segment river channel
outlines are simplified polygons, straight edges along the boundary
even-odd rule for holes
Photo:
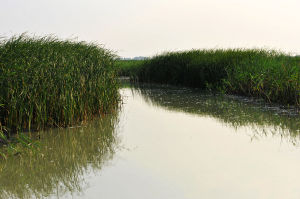
[[[282,108],[275,105],[268,105],[259,100],[225,95],[204,93],[196,89],[182,88],[159,85],[149,85],[145,84],[138,86],[128,85],[120,89],[122,103],[118,112],[87,124],[65,129],[54,129],[39,133],[40,147],[39,151],[24,155],[18,155],[0,163],[0,198],[40,198],[129,199],[242,199],[300,199],[300,116],[295,109]]]

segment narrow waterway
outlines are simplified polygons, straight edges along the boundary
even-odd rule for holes
[[[130,87],[119,89],[123,100],[119,113],[97,120],[87,125],[61,130],[53,130],[40,133],[41,141],[40,151],[26,156],[17,156],[1,163],[0,188],[0,197],[11,198],[39,198],[134,199],[197,199],[201,198],[216,199],[248,199],[300,199],[300,193],[300,136],[300,118],[294,109],[287,110],[275,106],[271,107],[253,99],[228,96],[207,94],[194,89],[180,88],[155,85],[145,85],[141,87]]]

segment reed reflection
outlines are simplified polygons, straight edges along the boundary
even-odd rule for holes
[[[117,143],[117,139],[115,129],[118,119],[116,115],[110,115],[92,122],[86,126],[64,129],[51,130],[39,133],[41,141],[39,151],[19,156],[12,157],[6,160],[1,160],[0,165],[0,198],[42,198],[57,194],[58,197],[68,192],[72,193],[81,192],[84,184],[84,174],[100,169],[114,154]]]
[[[175,87],[163,85],[149,84],[135,84],[133,87],[133,92],[136,92],[142,96],[146,102],[155,106],[161,107],[171,111],[177,111],[201,116],[212,117],[225,124],[235,128],[244,127],[250,127],[253,133],[253,137],[257,137],[269,135],[278,135],[283,137],[295,144],[299,143],[300,119],[298,110],[294,108],[284,108],[273,105],[269,105],[259,100],[241,97],[218,94],[205,93],[200,90],[195,89]]]

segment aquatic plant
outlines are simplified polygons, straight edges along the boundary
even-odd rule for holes
[[[115,65],[118,71],[118,75],[121,76],[129,76],[134,77],[139,67],[144,61],[145,60],[117,60]]]
[[[127,74],[134,73],[131,76],[139,81],[161,83],[176,85],[180,85],[210,90],[215,90],[242,95],[259,97],[263,98],[269,102],[275,102],[300,106],[300,58],[293,57],[277,51],[260,49],[213,49],[211,50],[197,50],[174,52],[168,52],[158,55],[139,63],[139,66],[134,66],[132,72]],[[129,66],[126,67],[130,70]]]
[[[96,115],[103,114],[112,111],[116,106],[119,100],[118,87],[114,62],[116,56],[110,51],[94,43],[77,42],[69,40],[60,40],[53,36],[41,37],[32,37],[22,34],[22,35],[0,40],[0,104],[4,104],[0,109],[0,123],[8,129],[8,132],[14,132],[26,130],[39,130],[48,127],[65,127],[88,119]]]

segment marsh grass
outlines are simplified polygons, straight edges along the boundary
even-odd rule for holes
[[[249,96],[260,97],[269,102],[274,102],[293,105],[300,106],[300,59],[276,51],[260,49],[214,49],[210,50],[196,50],[177,52],[169,52],[152,57],[152,58],[139,63],[139,66],[134,66],[132,72],[132,77],[142,82],[150,82],[186,86],[229,93]]]
[[[30,37],[24,34],[7,39],[0,40],[0,104],[3,104],[0,108],[0,123],[8,129],[5,134],[8,135],[12,133],[24,131],[40,130],[49,127],[66,127],[93,117],[93,116],[106,113],[114,110],[119,100],[118,85],[114,64],[115,56],[112,52],[94,43],[77,42],[69,40],[60,40],[52,36],[46,37]]]
[[[140,65],[145,61],[143,60],[117,60],[115,65],[118,71],[118,75],[121,76],[127,76],[134,77],[138,70]]]

